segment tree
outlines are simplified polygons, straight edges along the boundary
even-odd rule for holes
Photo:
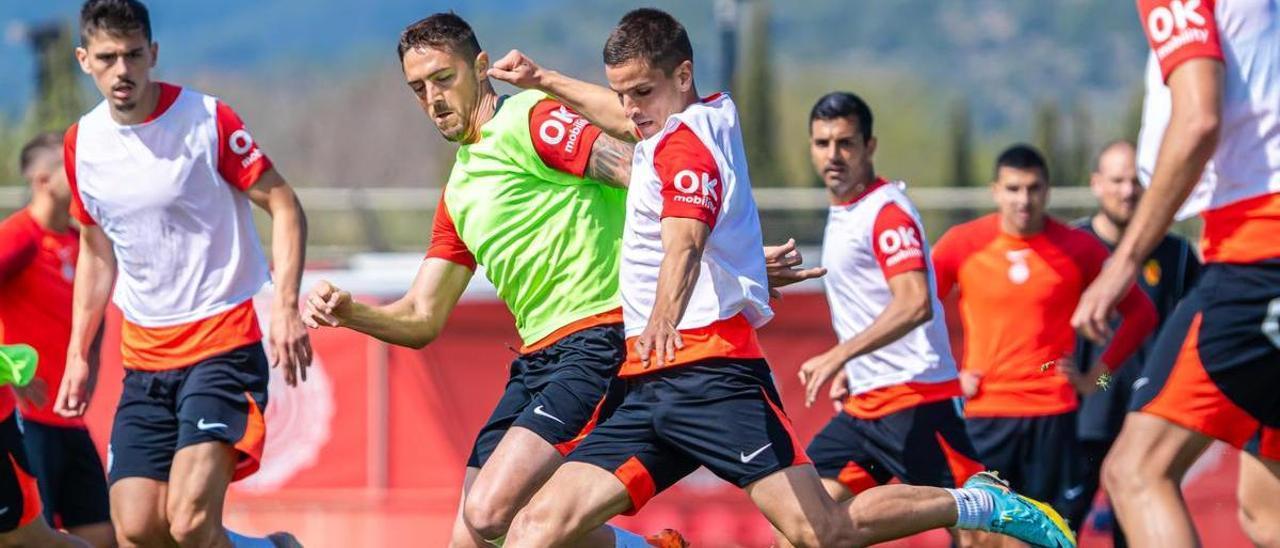
[[[943,183],[950,186],[965,187],[974,186],[975,182],[973,166],[973,132],[969,104],[964,99],[959,99],[952,104],[949,123],[950,139],[950,172],[946,175],[947,180]]]
[[[773,103],[775,94],[772,63],[772,48],[770,32],[770,3],[766,0],[755,0],[748,5],[746,11],[747,23],[745,27],[742,66],[733,85],[733,90],[738,107],[745,149],[753,186],[779,186],[787,184],[779,167],[780,163],[776,143],[777,124],[776,109]]]
[[[79,69],[75,62],[74,31],[64,22],[45,24],[33,30],[28,36],[37,56],[36,90],[37,95],[34,114],[31,123],[35,132],[50,131],[63,131],[78,119],[84,108],[84,100],[79,82]]]

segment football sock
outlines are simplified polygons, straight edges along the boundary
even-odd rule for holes
[[[952,495],[956,502],[958,518],[955,527],[962,529],[981,529],[989,522],[994,510],[994,499],[991,493],[981,489],[967,488],[945,490]]]

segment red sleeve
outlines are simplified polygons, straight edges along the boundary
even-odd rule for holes
[[[1223,56],[1219,39],[1219,32],[1215,17],[1215,0],[1137,0],[1137,5],[1142,24],[1149,43],[1159,62],[1163,77],[1166,81],[1173,70],[1183,62],[1197,58],[1209,58],[1223,61]]]
[[[258,181],[262,174],[271,169],[272,163],[261,150],[248,131],[240,117],[227,105],[218,100],[216,110],[218,138],[219,144],[218,171],[226,181],[242,191],[246,190]]]
[[[601,134],[602,130],[554,99],[542,99],[530,112],[530,132],[535,151],[547,167],[576,176],[582,177],[585,173],[593,144]]]
[[[661,192],[663,200],[662,218],[674,217],[696,219],[714,229],[723,197],[723,188],[717,162],[708,148],[689,127],[681,123],[677,128],[662,139],[655,149],[653,164],[661,183]]]
[[[1098,276],[1110,255],[1110,251],[1095,237],[1079,229],[1066,228],[1071,231],[1070,235],[1075,238],[1075,244],[1067,247],[1070,256],[1080,270],[1084,284],[1088,285]]]
[[[458,234],[442,194],[434,216],[431,239],[426,258],[440,258],[466,267],[472,270],[476,270],[476,260]]]
[[[963,253],[960,249],[961,237],[958,226],[947,231],[932,249],[931,259],[933,264],[936,288],[939,299],[945,300],[952,290],[956,282],[957,272],[963,259]]]
[[[917,221],[895,203],[890,203],[882,207],[875,220],[873,230],[874,243],[873,247],[876,258],[887,280],[904,272],[927,270],[927,266],[921,241],[921,230]]]
[[[1122,317],[1122,321],[1112,340],[1100,358],[1110,371],[1114,371],[1124,364],[1154,331],[1158,321],[1156,309],[1149,297],[1134,283],[1116,307]]]
[[[17,274],[29,264],[35,256],[38,250],[38,242],[32,231],[11,216],[8,221],[0,224],[0,282],[6,281]],[[22,211],[18,215],[26,215]]]
[[[70,213],[80,223],[87,226],[96,224],[95,220],[90,216],[85,208],[78,190],[78,185],[76,169],[76,145],[78,133],[78,123],[70,126],[64,135],[64,168],[71,195]]]

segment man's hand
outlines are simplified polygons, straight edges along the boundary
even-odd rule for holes
[[[54,405],[54,412],[60,416],[67,418],[74,418],[82,416],[87,409],[93,390],[88,360],[81,356],[69,355],[67,361],[62,380]]]
[[[542,68],[527,56],[518,50],[513,49],[502,58],[492,64],[488,72],[489,76],[522,89],[541,89],[541,80]]]
[[[1068,376],[1077,392],[1083,396],[1089,395],[1095,392],[1101,388],[1105,389],[1101,381],[1104,377],[1108,375],[1109,371],[1105,364],[1100,361],[1096,363],[1086,372],[1081,373],[1073,367],[1074,374]]]
[[[800,268],[804,259],[796,247],[795,239],[790,239],[785,243],[778,246],[765,246],[763,250],[765,258],[769,286],[770,296],[776,298],[782,298],[778,288],[808,279],[818,278],[826,274],[827,269],[820,267],[806,269]]]
[[[1082,295],[1070,323],[1079,333],[1098,345],[1105,345],[1112,335],[1111,320],[1117,304],[1135,281],[1136,267],[1131,263],[1113,255],[1107,262],[1100,273]]]
[[[838,413],[842,410],[844,399],[849,395],[849,391],[847,381],[847,374],[844,368],[841,368],[833,377],[831,381],[828,395],[832,402],[834,411]]]
[[[270,332],[268,343],[270,363],[272,367],[283,365],[286,381],[289,386],[296,386],[300,377],[305,383],[306,377],[306,369],[311,364],[312,352],[306,327],[297,309],[278,302],[272,308]]]
[[[46,382],[41,378],[35,377],[25,386],[14,386],[13,388],[16,395],[23,403],[24,406],[30,408],[42,408],[48,401],[48,388]]]
[[[341,290],[327,281],[320,281],[310,292],[306,299],[302,320],[304,324],[313,329],[321,327],[343,327],[345,320],[351,311],[352,296],[349,292]]]
[[[958,377],[964,398],[973,398],[980,390],[981,379],[982,375],[979,373],[967,370],[963,370],[959,372]]]
[[[635,349],[641,360],[643,367],[647,368],[654,364],[660,367],[674,362],[676,351],[684,348],[682,337],[673,324],[655,319],[649,323],[635,342]],[[650,363],[650,355],[656,353],[656,359],[654,363]]]
[[[799,379],[805,387],[805,407],[811,406],[818,396],[821,386],[834,376],[842,367],[845,361],[833,351],[827,351],[806,361],[801,367],[798,373]]]

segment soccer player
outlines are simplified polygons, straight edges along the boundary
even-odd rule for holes
[[[1073,499],[1073,509],[1068,516],[1073,522],[1082,524],[1089,512],[1098,489],[1102,462],[1119,432],[1133,389],[1155,337],[1148,337],[1140,348],[1112,376],[1107,388],[1082,397],[1078,411],[1078,435],[1084,459],[1083,494]],[[1111,251],[1116,245],[1132,218],[1143,189],[1137,175],[1136,150],[1132,143],[1121,140],[1106,144],[1098,154],[1090,181],[1091,190],[1098,201],[1098,212],[1072,223],[1075,227],[1094,236]],[[1158,328],[1195,284],[1199,273],[1200,263],[1195,251],[1187,241],[1175,235],[1167,234],[1144,263],[1138,284],[1156,306]],[[1083,337],[1078,337],[1074,362],[1078,365],[1096,363],[1101,348]],[[1112,531],[1115,545],[1123,546],[1125,541],[1121,528],[1117,526]]]
[[[403,31],[398,48],[404,74],[420,105],[446,139],[461,145],[435,216],[430,247],[410,289],[402,299],[381,307],[352,301],[350,294],[323,281],[308,296],[306,320],[311,326],[346,327],[394,344],[420,348],[434,341],[479,264],[513,314],[524,343],[511,367],[506,391],[473,445],[464,482],[464,495],[452,536],[453,546],[483,546],[500,543],[513,517],[583,436],[613,409],[606,399],[624,357],[618,266],[632,145],[613,138],[544,93],[532,91],[508,97],[497,96],[488,78],[489,60],[468,23],[452,13],[439,13],[414,23]],[[790,268],[802,260],[790,244],[769,250],[777,258],[776,285],[819,275],[820,271]],[[620,529],[599,530],[593,542],[607,546],[645,544],[645,539]],[[649,540],[676,542],[676,533],[663,532]]]
[[[1137,276],[1175,217],[1201,214],[1204,223],[1201,248],[1205,263],[1200,282],[1180,304],[1163,329],[1147,361],[1120,434],[1104,465],[1103,479],[1129,540],[1138,545],[1171,547],[1196,545],[1196,532],[1178,489],[1180,480],[1214,438],[1239,446],[1262,430],[1256,457],[1246,454],[1240,483],[1273,489],[1270,496],[1241,497],[1274,507],[1280,494],[1274,491],[1280,480],[1280,324],[1280,196],[1280,18],[1274,2],[1242,0],[1203,1],[1139,0],[1136,6],[1153,53],[1148,62],[1142,133],[1139,145],[1139,172],[1149,186],[1105,269],[1082,298],[1071,321],[1091,339],[1103,339],[1110,333],[1108,318],[1124,288]],[[1251,512],[1260,519],[1268,512]]]
[[[114,546],[114,533],[111,526],[105,473],[96,448],[81,418],[64,418],[53,411],[54,397],[61,381],[71,325],[72,287],[79,244],[79,233],[69,220],[70,192],[63,167],[63,136],[55,132],[36,136],[21,149],[19,168],[31,187],[32,202],[0,224],[0,343],[24,343],[33,346],[41,358],[34,378],[28,386],[13,389],[18,393],[27,455],[33,475],[37,478],[46,521],[98,546]],[[97,369],[99,334],[88,356],[91,369]]]
[[[275,286],[268,343],[272,366],[282,366],[289,385],[305,378],[311,350],[297,304],[306,228],[304,215],[295,194],[254,141],[237,114],[223,102],[193,90],[151,80],[150,72],[158,56],[146,7],[135,0],[89,0],[82,5],[77,60],[105,99],[65,133],[64,156],[74,215],[81,225],[68,360],[54,409],[65,418],[81,416],[89,403],[88,345],[99,328],[114,284],[114,301],[123,313],[121,353],[126,374],[111,434],[109,476],[112,520],[121,545],[232,546],[270,545],[266,539],[251,539],[227,532],[220,521],[228,483],[255,472],[263,451],[269,365],[252,299],[271,278],[251,215],[251,203],[271,215]],[[288,534],[277,534],[277,542],[295,542]]]
[[[1078,486],[1082,459],[1076,435],[1077,391],[1090,392],[1103,373],[1121,366],[1141,344],[1155,325],[1155,312],[1148,297],[1131,283],[1120,308],[1124,319],[1115,337],[1085,375],[1077,375],[1070,359],[1076,341],[1069,316],[1086,284],[1096,276],[1107,256],[1107,249],[1091,236],[1046,215],[1050,176],[1041,154],[1027,145],[1015,145],[998,155],[990,188],[999,211],[949,229],[932,250],[938,294],[944,300],[957,291],[959,323],[963,326],[960,379],[966,400],[967,429],[983,464],[1003,475],[1016,490],[1049,502],[1064,515],[1084,489]]]
[[[636,512],[654,495],[701,466],[744,489],[789,541],[800,546],[859,546],[941,526],[996,529],[1045,545],[1075,545],[1069,533],[1034,503],[1015,495],[986,475],[957,490],[897,485],[874,488],[843,507],[830,498],[790,428],[754,330],[771,319],[758,215],[753,199],[734,102],[723,92],[700,99],[693,78],[692,48],[683,26],[663,11],[641,8],[624,15],[604,46],[605,72],[613,92],[545,71],[515,50],[496,64],[492,73],[521,87],[544,88],[571,104],[588,106],[581,111],[616,134],[640,136],[634,155],[620,270],[628,357],[620,372],[628,384],[623,402],[605,422],[593,429],[514,520],[506,542],[508,547],[558,546],[573,543],[617,514]]]
[[[873,135],[873,113],[861,98],[851,93],[832,92],[819,99],[810,113],[810,150],[813,166],[823,180],[831,203],[823,244],[823,265],[829,270],[824,283],[839,344],[807,361],[799,370],[809,404],[818,398],[819,387],[834,376],[847,385],[831,389],[849,393],[840,411],[811,442],[806,451],[822,478],[825,489],[839,502],[896,477],[906,484],[953,488],[962,485],[972,474],[982,471],[955,402],[960,390],[940,302],[934,296],[932,271],[920,215],[903,191],[903,185],[877,176],[872,161],[878,142]]]

